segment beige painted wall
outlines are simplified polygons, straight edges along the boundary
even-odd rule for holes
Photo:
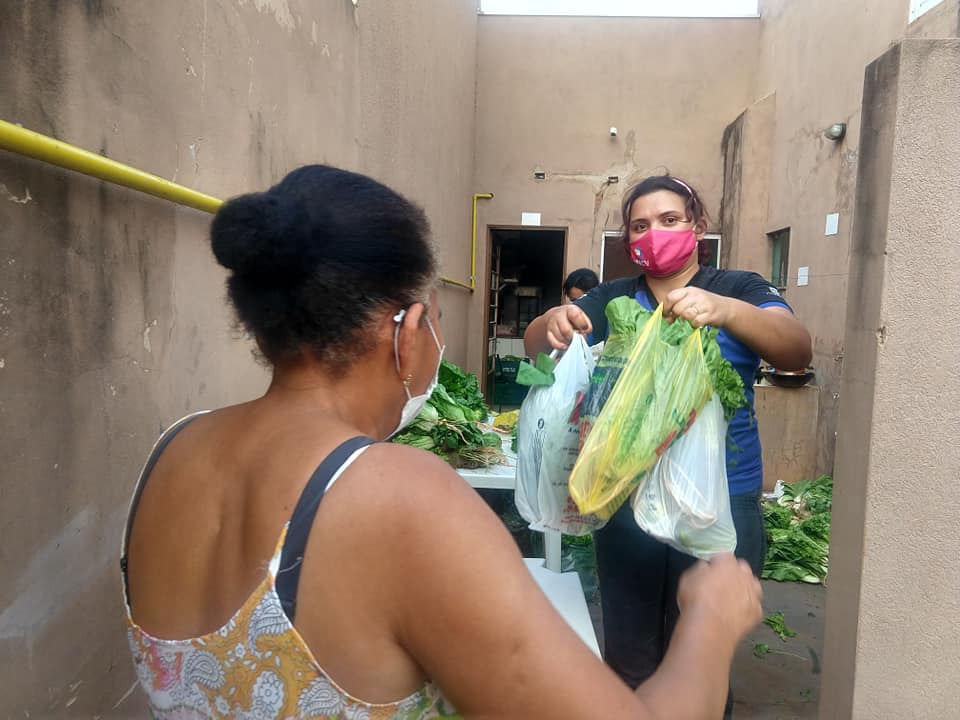
[[[960,698],[960,625],[960,569],[955,558],[960,538],[960,503],[952,489],[960,472],[960,375],[957,370],[960,341],[955,331],[944,332],[949,310],[931,311],[955,299],[960,278],[960,249],[955,240],[953,217],[960,200],[960,94],[943,90],[955,87],[960,73],[960,40],[905,40],[867,68],[846,325],[846,348],[831,549],[824,674],[820,717],[826,720],[930,718],[956,717]]]
[[[859,132],[859,115],[864,66],[902,36],[906,26],[908,0],[803,0],[761,0],[761,47],[757,85],[757,97],[774,96],[769,136],[748,146],[769,160],[767,197],[758,196],[757,205],[766,203],[762,221],[753,223],[751,232],[741,234],[736,267],[755,270],[769,277],[771,257],[766,233],[789,227],[791,232],[787,298],[813,334],[814,364],[821,389],[817,471],[832,471],[840,377],[843,359],[844,311]],[[839,144],[824,137],[823,129],[836,122],[847,122],[847,137]],[[824,232],[827,213],[840,213],[839,234],[827,237]],[[797,269],[802,266],[809,267],[809,286],[797,287]],[[749,110],[748,117],[758,114],[755,107]],[[755,205],[754,218],[760,219]]]
[[[543,226],[568,228],[566,270],[586,265],[598,269],[601,231],[620,228],[619,198],[630,181],[667,169],[692,181],[702,192],[715,221],[719,222],[722,185],[721,141],[723,130],[752,100],[760,29],[758,20],[669,20],[630,18],[482,17],[479,22],[477,91],[476,190],[496,194],[480,206],[480,225],[519,225],[522,211],[541,212]],[[471,311],[469,361],[475,371],[482,367],[485,293],[478,293]],[[479,267],[486,268],[486,241],[483,237]],[[619,185],[604,184],[609,175],[619,175]],[[534,180],[535,169],[546,172],[546,181]],[[618,138],[610,139],[609,127],[618,127]]]
[[[0,716],[26,717],[83,716],[131,716],[143,711],[137,693],[120,703],[135,679],[124,639],[117,560],[122,521],[135,476],[158,431],[185,411],[246,399],[263,389],[268,376],[252,360],[248,344],[231,330],[222,277],[207,247],[208,215],[0,153],[0,456]],[[100,0],[82,3],[7,2],[0,5],[0,57],[6,70],[0,89],[0,116],[220,197],[263,187],[301,163],[323,161],[368,172],[389,182],[427,208],[449,275],[467,275],[473,162],[476,15],[473,0],[416,5],[394,0],[354,5],[348,0],[209,0],[194,3]],[[446,337],[453,360],[464,359],[466,294],[444,290]]]
[[[954,37],[960,21],[960,2],[948,0],[907,28],[909,0],[847,0],[838,3],[831,0],[762,0],[760,48],[756,86],[757,99],[742,115],[739,143],[741,172],[731,174],[728,160],[724,222],[730,266],[753,270],[769,276],[771,255],[767,233],[789,227],[791,232],[788,299],[814,335],[814,364],[822,388],[818,429],[817,473],[832,471],[844,350],[844,314],[846,298],[864,66],[907,33],[919,37]],[[847,123],[847,137],[838,144],[823,137],[823,129],[836,122]],[[839,234],[825,236],[826,214],[840,213]],[[809,267],[809,286],[797,287],[797,269]]]

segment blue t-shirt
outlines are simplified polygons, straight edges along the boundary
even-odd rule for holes
[[[759,434],[754,411],[754,387],[755,376],[760,364],[760,357],[747,346],[725,330],[719,329],[717,340],[723,357],[728,360],[743,380],[748,407],[740,409],[729,422],[727,440],[727,471],[730,494],[734,496],[761,490],[763,478],[762,457]],[[688,284],[716,294],[735,298],[762,308],[777,306],[791,309],[775,288],[760,275],[751,272],[717,269],[704,265]],[[574,303],[586,313],[592,324],[591,343],[606,339],[608,332],[605,310],[607,303],[618,297],[633,296],[645,309],[652,310],[659,304],[648,288],[644,276],[635,278],[619,279],[599,285]]]

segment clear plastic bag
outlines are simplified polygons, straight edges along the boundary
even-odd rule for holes
[[[532,386],[521,407],[517,429],[517,478],[515,498],[517,509],[533,530],[556,530],[568,535],[584,535],[602,525],[602,521],[594,517],[581,515],[569,493],[568,478],[577,458],[579,447],[579,411],[594,369],[594,359],[583,337],[577,334],[555,368],[553,385]]]
[[[726,440],[727,424],[719,398],[715,394],[689,428],[659,459],[652,469],[642,478],[631,499],[635,520],[646,533],[683,552],[704,559],[736,549],[737,539],[731,513],[726,468]]]

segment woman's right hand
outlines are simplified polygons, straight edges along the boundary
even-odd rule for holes
[[[592,330],[592,325],[587,315],[576,305],[568,304],[549,309],[543,316],[546,326],[546,337],[551,347],[560,350],[566,350],[576,333],[589,334]]]
[[[715,616],[717,622],[734,634],[737,642],[762,620],[762,592],[761,585],[746,562],[735,558],[732,554],[723,554],[707,562],[699,562],[681,577],[678,590],[678,598],[681,614],[702,612]]]

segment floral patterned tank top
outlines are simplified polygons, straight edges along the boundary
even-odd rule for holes
[[[127,614],[128,638],[137,675],[154,718],[168,720],[237,718],[241,720],[298,719],[349,720],[427,720],[459,717],[432,682],[402,700],[386,704],[370,703],[351,695],[324,672],[292,623],[302,550],[321,496],[372,441],[360,437],[349,440],[334,451],[316,470],[278,541],[265,578],[225,625],[210,633],[183,641],[155,638],[135,624],[126,588],[127,546],[132,523],[145,482],[160,453],[175,434],[202,413],[193,414],[176,423],[159,439],[141,474],[130,508],[121,561]],[[292,591],[288,576],[293,576]]]

